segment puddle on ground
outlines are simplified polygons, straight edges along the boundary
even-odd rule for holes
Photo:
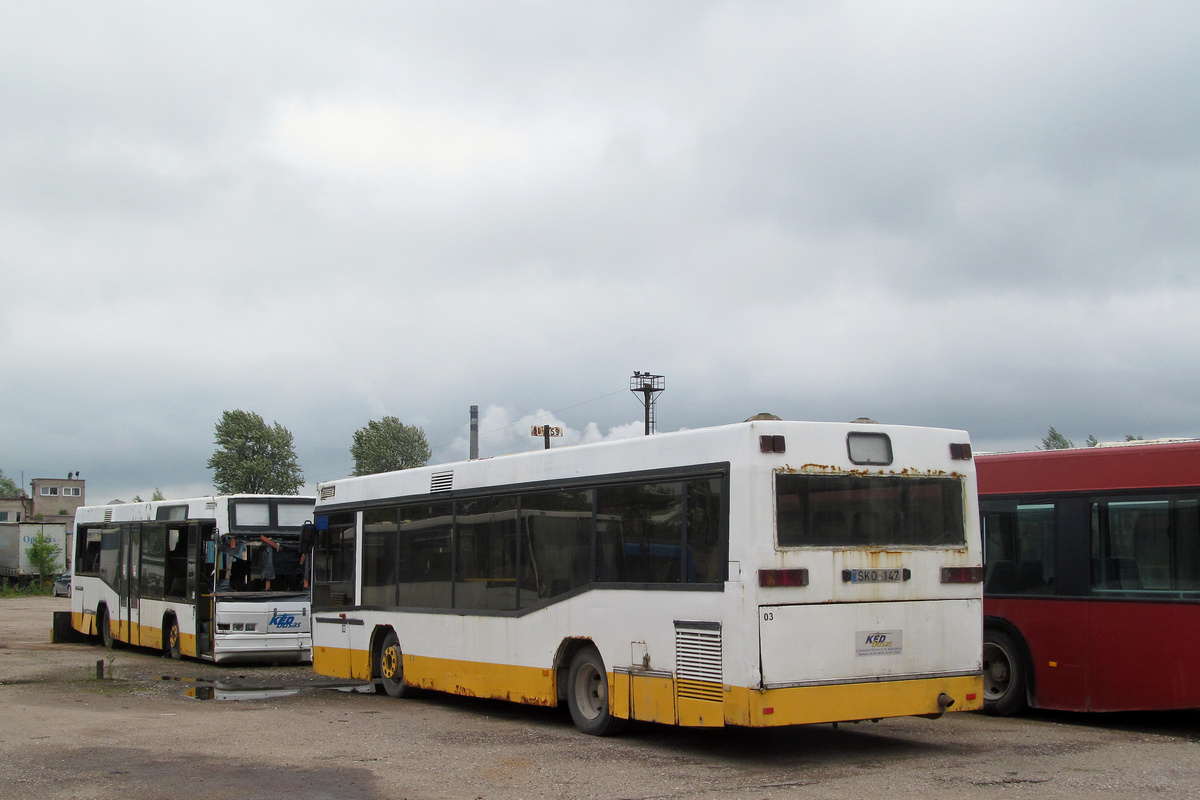
[[[160,680],[178,682],[187,685],[183,692],[186,697],[199,700],[235,701],[244,700],[260,700],[277,698],[324,690],[333,690],[358,693],[373,693],[373,686],[369,684],[331,684],[297,687],[275,686],[243,686],[225,682],[183,677],[161,676]]]
[[[237,687],[225,686],[219,683],[201,684],[185,689],[185,696],[199,700],[220,700],[224,701],[239,700],[258,700],[292,696],[300,693],[302,689],[275,687],[270,688],[256,687]]]

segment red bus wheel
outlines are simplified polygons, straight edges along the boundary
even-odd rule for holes
[[[984,692],[985,712],[998,716],[1007,716],[1025,710],[1027,706],[1027,692],[1028,674],[1024,659],[1017,645],[1009,635],[997,629],[989,629],[985,631],[983,648]]]

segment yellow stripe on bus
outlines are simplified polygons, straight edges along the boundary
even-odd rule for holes
[[[402,665],[406,684],[421,688],[468,696],[507,700],[535,705],[552,706],[557,704],[556,677],[553,670],[416,656],[405,654]],[[370,654],[365,650],[316,646],[313,653],[313,670],[325,676],[370,681]]]
[[[370,656],[368,651],[355,649],[313,646],[313,669],[318,674],[326,676],[351,680],[371,680]]]
[[[983,705],[983,682],[980,676],[956,677],[797,687],[760,691],[732,686],[724,703],[727,724],[755,727],[768,727],[919,715],[940,713],[938,698],[943,692],[956,701],[949,711],[979,710]]]
[[[406,682],[421,687],[460,695],[513,701],[532,705],[553,706],[557,704],[557,687],[555,671],[548,668],[526,667],[405,655],[403,665]]]
[[[96,617],[95,613],[77,612],[72,612],[72,626],[75,630],[88,635],[99,635],[99,631],[96,625]],[[162,646],[162,632],[161,628],[150,626],[140,626],[140,640],[143,646],[158,648]],[[180,630],[180,648],[182,656],[198,657],[197,635]],[[122,622],[112,636],[119,641],[128,642],[126,624]]]

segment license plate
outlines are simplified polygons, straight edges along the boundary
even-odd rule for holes
[[[852,583],[873,583],[902,582],[904,579],[902,569],[857,569],[855,570],[846,570],[849,574],[848,581]]]

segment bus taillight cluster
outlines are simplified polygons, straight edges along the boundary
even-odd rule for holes
[[[759,587],[780,587],[784,586],[797,587],[808,586],[808,569],[779,569],[759,570]]]
[[[982,583],[984,579],[984,568],[980,566],[975,566],[971,567],[941,567],[941,583]]]

